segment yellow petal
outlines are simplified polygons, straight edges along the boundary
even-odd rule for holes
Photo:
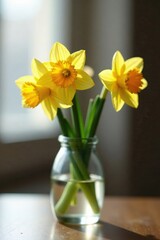
[[[57,113],[57,105],[53,103],[55,102],[50,100],[52,99],[48,98],[44,100],[41,104],[44,111],[44,112],[50,120],[53,120],[55,117]]]
[[[24,76],[20,78],[15,81],[16,85],[21,89],[24,83],[27,82],[31,82],[35,84],[36,82],[36,81],[33,76]]]
[[[105,70],[104,70],[99,73],[99,77],[101,81],[106,88],[111,91],[112,90],[112,86],[114,82],[115,84],[116,80],[112,73],[112,70],[107,69]]]
[[[124,60],[122,54],[118,51],[116,52],[115,53],[112,60],[112,70],[115,74],[119,76],[121,74],[121,70],[124,64]]]
[[[124,102],[120,95],[119,90],[119,88],[115,85],[114,84],[114,88],[112,92],[111,91],[111,96],[113,107],[114,107],[116,111],[120,111],[124,104]]]
[[[71,99],[73,99],[74,93],[73,96],[68,97],[67,99],[63,97],[62,99],[60,95],[57,95],[56,90],[51,96],[51,98],[50,96],[52,102],[56,102],[54,103],[58,106],[56,107],[63,108],[68,108],[72,106],[73,104]],[[62,90],[63,92],[63,89]]]
[[[37,84],[40,85],[47,87],[51,89],[54,89],[56,86],[54,82],[52,80],[51,74],[49,73],[44,74],[41,78],[40,77],[37,81]]]
[[[71,58],[72,65],[73,65],[75,69],[83,69],[85,64],[86,57],[85,52],[85,50],[82,50],[72,53],[70,57],[68,58]]]
[[[143,69],[143,59],[139,57],[134,57],[132,58],[131,58],[125,61],[126,68],[125,71],[127,72],[134,69],[138,68],[140,71],[140,73]]]
[[[44,63],[42,63],[38,60],[37,59],[33,59],[32,62],[31,66],[33,75],[34,75],[34,77],[38,79],[39,78],[43,76],[47,71],[46,67],[42,64]]]
[[[126,104],[134,108],[137,108],[138,106],[138,94],[132,93],[128,92],[130,91],[125,90],[121,90],[120,93],[121,97]]]
[[[28,104],[27,106],[25,99],[22,98],[22,107],[24,108],[28,108]]]
[[[60,104],[62,103],[59,104],[61,108],[69,108],[73,105],[72,101],[71,103],[67,105],[65,104]]]
[[[144,79],[141,79],[142,85],[140,88],[141,90],[145,89],[148,85],[148,81],[147,83],[146,79],[142,78]]]
[[[70,86],[66,88],[62,88],[60,87],[55,89],[56,93],[56,95],[60,101],[62,103],[60,104],[71,105],[72,103],[72,101],[75,94],[76,90],[73,86]]]
[[[44,67],[45,66],[48,71],[51,71],[53,67],[53,63],[49,62],[43,62]]]
[[[76,89],[79,90],[83,90],[88,89],[94,86],[94,82],[90,76],[82,70],[77,70],[77,78],[75,80]]]
[[[62,44],[58,42],[56,42],[53,46],[50,53],[50,58],[51,62],[55,62],[62,61],[66,60],[70,55],[70,53],[66,47]]]

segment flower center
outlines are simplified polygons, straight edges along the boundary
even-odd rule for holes
[[[23,85],[22,90],[22,94],[23,100],[26,106],[32,108],[36,107],[38,104],[51,94],[51,92],[49,88],[40,86],[38,85],[36,85],[30,82],[25,82]]]
[[[71,65],[71,63],[67,61],[60,61],[58,62],[53,64],[52,70],[51,73],[52,79],[56,85],[60,86],[65,88],[70,86],[74,84],[75,79],[77,75],[77,73],[73,65]]]
[[[131,93],[136,93],[140,92],[141,89],[140,88],[142,85],[142,81],[140,81],[144,78],[143,77],[142,73],[140,73],[135,69],[131,70],[130,70],[127,75],[127,79],[125,81],[127,88]]]
[[[70,70],[69,69],[66,69],[62,70],[62,75],[66,78],[70,76],[71,74]]]

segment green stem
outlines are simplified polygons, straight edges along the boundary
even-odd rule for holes
[[[85,127],[88,126],[90,119],[90,115],[92,110],[93,104],[94,103],[93,99],[90,99],[89,102],[86,116],[85,123]],[[86,130],[85,129],[85,131],[86,131]]]
[[[82,160],[80,158],[79,154],[73,156],[71,153],[70,157],[72,165],[72,174],[74,175],[75,179],[68,182],[60,198],[55,207],[55,210],[57,214],[62,214],[66,212],[68,208],[71,204],[75,197],[75,195],[77,191],[77,184],[78,184],[84,193],[89,202],[91,207],[95,214],[99,212],[99,208],[98,203],[96,198],[95,189],[94,183],[92,182],[89,183],[90,179],[89,175],[87,171],[87,170],[83,164]]]
[[[96,103],[95,105],[95,109],[94,110],[95,114],[93,118],[92,119],[92,120],[88,134],[87,138],[88,137],[93,137],[95,135],[98,125],[102,110],[104,105],[105,99],[101,99],[99,98]]]
[[[96,96],[92,105],[91,109],[89,109],[89,118],[88,116],[89,121],[86,122],[85,129],[85,135],[87,138],[92,137],[94,137],[95,134],[98,126],[99,121],[102,111],[106,98],[108,90],[104,87],[103,86],[100,96]]]
[[[76,136],[77,137],[84,137],[84,125],[83,118],[79,102],[77,96],[78,95],[75,95],[73,101],[73,105],[71,109],[72,113],[71,111],[72,115],[72,118],[74,125]]]
[[[98,204],[96,197],[95,192],[91,191],[92,190],[94,186],[92,185],[95,183],[91,182],[91,183],[80,181],[71,181],[69,182],[68,182],[60,198],[56,204],[55,209],[55,210],[58,215],[60,214],[64,214],[67,210],[71,204],[71,203],[74,198],[77,191],[77,184],[78,184],[84,193],[87,198],[92,209],[94,213],[99,213],[100,210]]]
[[[64,118],[63,114],[60,108],[59,108],[57,112],[57,115],[58,119],[63,135],[66,136],[72,137],[76,135],[75,134],[72,129],[69,123],[66,118]]]
[[[77,183],[69,181],[71,182],[68,182],[60,198],[56,204],[55,206],[55,210],[58,215],[60,214],[64,214],[67,210],[75,196],[77,191],[77,189],[76,184]]]
[[[104,86],[103,87],[100,94],[100,98],[102,99],[106,99],[106,98],[108,91]]]
[[[62,130],[64,136],[68,136],[68,132],[66,128],[66,124],[64,123],[64,119],[63,114],[60,108],[59,108],[57,112],[57,115],[60,126]]]

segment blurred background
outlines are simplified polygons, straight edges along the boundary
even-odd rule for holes
[[[139,109],[132,109],[126,106],[117,114],[111,105],[110,94],[108,96],[97,133],[99,140],[98,151],[105,167],[106,195],[127,195],[160,196],[160,190],[160,105],[160,16],[160,0],[154,0],[46,0],[0,0],[0,14],[0,142],[0,192],[18,192],[49,193],[50,187],[50,170],[59,147],[57,140],[60,131],[57,121],[51,122],[44,115],[40,108],[32,109],[22,109],[21,104],[21,98],[19,90],[15,84],[15,80],[22,76],[31,74],[30,66],[32,58],[37,58],[42,61],[47,61],[49,57],[49,52],[54,42],[58,41],[66,45],[72,52],[82,49],[86,49],[87,59],[87,65],[91,66],[95,72],[94,78],[96,85],[93,89],[79,93],[84,107],[89,98],[100,92],[102,86],[97,76],[100,71],[111,67],[112,56],[116,50],[120,50],[125,59],[135,56],[144,58],[145,67],[143,73],[149,84],[147,89],[139,94]]]

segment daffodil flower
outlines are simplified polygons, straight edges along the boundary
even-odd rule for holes
[[[88,89],[94,86],[94,83],[91,77],[83,70],[85,62],[85,52],[84,50],[80,50],[71,54],[67,48],[62,44],[58,42],[53,45],[53,46],[50,53],[50,61],[43,64],[47,68],[48,72],[45,76],[46,79],[50,78],[53,82],[57,86],[62,90],[59,94],[64,101],[72,101],[73,98],[76,92],[76,90],[83,90]]]
[[[31,66],[32,68],[33,76],[26,76],[22,77],[17,80],[16,81],[17,86],[20,88],[22,97],[22,103],[23,107],[32,108],[34,108],[40,104],[41,104],[44,111],[50,120],[54,119],[57,113],[57,109],[60,108],[67,108],[71,106],[72,102],[67,101],[67,104],[62,101],[64,100],[59,97],[59,93],[62,89],[57,89],[57,87],[50,78],[46,78],[45,75],[47,73],[47,69],[45,67],[42,63],[35,59],[34,59]]]
[[[124,103],[132,107],[137,108],[139,103],[138,98],[138,93],[142,90],[147,87],[147,82],[143,77],[142,71],[143,69],[143,59],[139,57],[137,57],[131,58],[125,61],[122,55],[118,50],[114,55],[112,61],[112,70],[108,69],[104,70],[103,71],[99,73],[99,77],[103,84],[105,88],[111,92],[112,103],[116,111],[118,111],[123,107]]]

